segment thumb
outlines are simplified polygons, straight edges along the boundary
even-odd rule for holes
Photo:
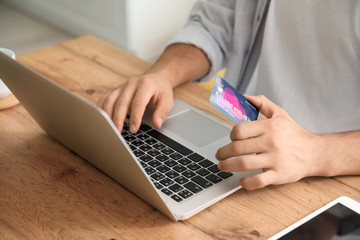
[[[167,118],[169,113],[173,106],[173,99],[171,94],[169,95],[161,96],[157,101],[155,110],[153,114],[153,123],[155,127],[160,128],[164,122]]]
[[[244,94],[245,97],[258,108],[261,113],[268,118],[272,118],[275,114],[282,110],[282,108],[272,102],[266,97],[264,95],[260,95],[252,96]]]

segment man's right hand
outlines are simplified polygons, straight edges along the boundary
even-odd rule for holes
[[[146,108],[150,101],[155,107],[153,115],[153,123],[155,127],[160,128],[163,123],[167,118],[170,111],[173,105],[173,88],[188,81],[198,79],[207,74],[210,68],[210,63],[203,51],[192,45],[178,43],[167,47],[156,63],[147,70],[142,76],[129,78],[125,83],[101,97],[98,101],[97,105],[105,110],[112,119],[119,130],[122,130],[124,121],[128,112],[130,112],[130,132],[134,133],[138,131]]]
[[[147,105],[150,101],[155,106],[155,110],[153,114],[153,123],[155,127],[160,128],[163,123],[166,119],[173,105],[173,90],[170,83],[164,74],[158,73],[149,73],[141,76],[129,78],[126,83],[123,84],[102,96],[98,101],[97,105],[105,110],[106,113],[110,116],[121,133],[124,121],[128,112],[131,112],[129,122],[130,128],[130,132],[135,133],[138,131]]]

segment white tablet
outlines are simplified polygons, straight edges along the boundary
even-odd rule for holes
[[[268,239],[273,240],[277,239],[282,240],[287,239],[291,240],[300,239],[319,239],[340,240],[347,239],[345,240],[360,239],[360,203],[346,196],[342,196],[329,203],[295,223]]]

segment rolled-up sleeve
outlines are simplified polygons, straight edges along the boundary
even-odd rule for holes
[[[169,45],[177,43],[184,43],[193,45],[201,49],[206,55],[211,64],[211,68],[208,74],[201,80],[206,81],[213,77],[220,69],[224,68],[226,60],[231,51],[233,38],[234,24],[234,18],[235,0],[212,0],[206,1],[202,0],[197,2],[191,11],[189,19],[185,27],[167,44]]]

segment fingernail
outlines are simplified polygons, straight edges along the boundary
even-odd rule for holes
[[[131,124],[130,127],[130,131],[131,133],[135,133],[136,131],[136,126],[133,124]]]
[[[218,168],[220,171],[222,167],[222,163],[220,161],[218,164]]]
[[[162,125],[163,121],[161,117],[157,117],[157,119],[156,120],[159,127],[159,129]]]

